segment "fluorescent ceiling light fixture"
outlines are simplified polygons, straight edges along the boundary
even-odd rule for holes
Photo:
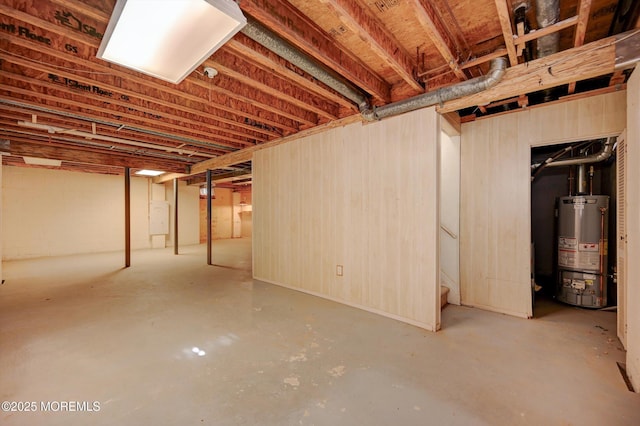
[[[164,171],[148,170],[145,169],[135,172],[136,175],[147,176],[153,176],[153,177],[161,175],[165,173]]]
[[[60,167],[62,162],[61,160],[49,159],[43,158],[39,158],[23,156],[23,159],[26,164],[32,165],[36,165],[51,166]]]
[[[97,57],[176,84],[182,80],[246,25],[246,19],[239,7],[233,0],[118,0],[97,53]]]

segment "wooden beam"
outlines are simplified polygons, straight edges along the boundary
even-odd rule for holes
[[[539,59],[507,69],[503,78],[497,85],[485,91],[462,98],[445,102],[443,106],[438,108],[439,112],[444,113],[478,105],[484,105],[493,101],[554,87],[573,81],[597,77],[614,72],[615,63],[615,44],[617,36],[599,40],[580,47],[570,49]]]
[[[576,25],[578,22],[578,17],[574,16],[541,29],[531,31],[527,34],[518,37],[513,40],[516,45],[523,45],[526,43],[539,38],[562,30],[569,27]]]
[[[402,46],[377,18],[368,13],[358,2],[351,0],[323,0],[323,3],[337,14],[341,22],[357,35],[368,47],[400,76],[404,82],[418,92],[424,92],[423,88],[416,79],[417,71],[417,65],[415,59],[404,50]]]
[[[457,48],[431,1],[425,0],[412,0],[409,3],[415,12],[416,16],[427,36],[432,42],[440,53],[456,76],[462,80],[466,80],[467,76],[459,65]]]
[[[356,57],[336,48],[334,39],[321,29],[312,21],[303,15],[289,3],[283,0],[239,0],[239,4],[242,10],[248,13],[292,44],[343,76],[350,81],[378,99],[382,103],[389,103],[391,96],[391,88],[384,80],[365,65]]]
[[[574,47],[582,46],[584,43],[588,21],[590,15],[590,11],[592,0],[580,0],[580,3],[578,17],[578,22],[575,30],[574,39]],[[568,90],[568,94],[574,94],[576,86],[576,81],[569,83]]]
[[[157,184],[161,184],[167,182],[172,181],[175,179],[179,179],[183,177],[189,176],[188,174],[180,173],[165,173],[165,174],[158,176],[152,178],[153,183]]]
[[[90,17],[98,21],[104,20],[108,21],[110,17],[110,13],[105,10],[100,10],[93,8],[86,4],[88,2],[77,0],[48,0],[52,3],[57,4],[63,7],[76,13]],[[109,2],[101,2],[107,9]],[[111,5],[112,7],[114,2],[113,1]]]
[[[509,9],[507,4],[507,0],[494,0],[500,22],[509,60],[512,67],[518,64],[518,61],[513,37],[513,33]]]

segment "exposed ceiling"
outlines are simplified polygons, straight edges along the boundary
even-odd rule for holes
[[[360,120],[358,105],[241,32],[177,86],[97,59],[95,55],[116,0],[3,0],[0,4],[0,142],[11,155],[3,155],[3,164],[24,165],[23,156],[60,159],[63,169],[120,174],[124,167],[160,169],[171,173],[192,174],[191,182],[198,183],[198,174],[210,167],[226,178],[243,177],[250,168],[250,153],[265,143],[277,143],[301,132],[310,132],[341,123]],[[533,0],[238,0],[244,13],[361,91],[377,107],[486,74],[492,57],[507,56],[510,67],[504,87],[479,96],[440,105],[441,112],[458,112],[463,120],[552,100],[590,90],[616,90],[623,86],[627,73],[613,71],[613,57],[582,72],[581,59],[568,76],[549,71],[548,82],[535,75],[536,70],[551,68],[548,64],[528,67],[525,46],[533,50],[538,28]],[[631,0],[560,0],[559,23],[553,26],[560,34],[559,54],[567,63],[575,52],[617,34],[638,27],[639,2]],[[526,4],[526,25],[516,25],[514,6]],[[219,71],[215,78],[208,78],[203,71],[206,65]]]

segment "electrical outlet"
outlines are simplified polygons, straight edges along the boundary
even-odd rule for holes
[[[339,276],[343,276],[343,265],[336,265],[336,275]]]

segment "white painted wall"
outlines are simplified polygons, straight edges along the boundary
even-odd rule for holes
[[[627,357],[626,368],[636,392],[640,392],[640,261],[640,203],[640,72],[637,68],[631,76],[627,84],[627,178],[626,182],[627,194],[627,281],[626,295],[627,303]]]
[[[188,186],[185,182],[179,181],[178,196],[178,216],[179,246],[199,244],[200,233],[199,224],[200,217],[199,206],[200,201],[199,196],[199,186],[195,185]],[[170,233],[167,239],[167,245],[173,246],[175,217],[174,216],[174,206],[173,183],[168,181],[165,185],[166,199],[170,205]]]
[[[460,266],[462,303],[516,316],[527,317],[532,316],[530,269],[530,155],[531,147],[616,135],[624,130],[626,123],[626,93],[622,91],[603,95],[527,109],[520,112],[483,119],[462,125],[461,208]]]
[[[439,240],[437,115],[433,107],[364,125],[357,123],[256,152],[253,161],[253,270],[255,278],[317,295],[408,322],[430,330],[438,330],[440,321],[438,244]],[[343,276],[337,276],[337,265],[343,266]]]
[[[2,196],[2,227],[3,259],[12,259],[124,250],[124,178],[120,176],[93,174],[54,170],[5,166]],[[149,178],[131,177],[131,239],[132,249],[151,248],[151,239],[149,232],[149,202],[151,198],[151,186]],[[198,243],[198,200],[194,191],[185,190],[183,213],[184,224],[181,229],[185,236],[184,244]]]

